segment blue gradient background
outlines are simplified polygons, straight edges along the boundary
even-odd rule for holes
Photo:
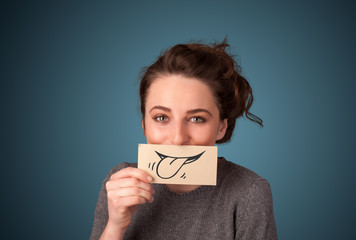
[[[137,144],[146,142],[141,129],[137,88],[139,69],[152,63],[161,51],[175,44],[191,40],[220,41],[227,35],[231,46],[231,53],[235,54],[254,90],[255,102],[252,111],[264,119],[265,127],[261,128],[245,119],[239,120],[232,142],[219,148],[219,155],[251,169],[269,180],[273,192],[275,217],[280,239],[354,239],[356,189],[354,176],[355,162],[355,74],[356,60],[355,5],[353,1],[284,1],[241,0],[237,1],[130,1],[65,2],[2,1],[0,13],[1,23],[1,138],[2,142],[1,159],[1,233],[2,239],[87,239],[90,234],[97,197],[103,178],[112,167],[123,161],[137,161]]]

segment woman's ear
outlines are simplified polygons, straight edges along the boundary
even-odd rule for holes
[[[216,140],[220,140],[224,137],[228,126],[227,119],[226,117],[225,119],[220,121],[219,131],[218,132]]]

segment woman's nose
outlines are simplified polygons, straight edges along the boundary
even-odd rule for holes
[[[189,137],[189,133],[187,127],[184,123],[175,123],[173,127],[171,133],[171,144],[178,145],[187,145],[188,143]]]

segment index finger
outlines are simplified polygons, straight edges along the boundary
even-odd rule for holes
[[[119,179],[124,178],[130,178],[130,177],[138,179],[145,182],[151,182],[153,179],[148,173],[140,169],[131,167],[127,167],[117,172],[110,177],[111,180]]]

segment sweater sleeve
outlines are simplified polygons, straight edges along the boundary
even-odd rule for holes
[[[235,239],[244,240],[277,240],[277,234],[273,211],[273,207],[272,194],[268,181],[264,179],[260,179],[254,182],[253,182],[249,191],[248,197],[245,204],[244,211],[239,215],[236,228],[237,229]]]
[[[117,166],[112,169],[105,178],[102,183],[97,202],[96,207],[94,214],[94,221],[91,235],[89,239],[92,240],[98,240],[103,232],[106,226],[108,219],[107,197],[106,186],[106,182],[110,179],[111,175],[120,170],[129,166],[129,163],[125,162],[123,162]]]

